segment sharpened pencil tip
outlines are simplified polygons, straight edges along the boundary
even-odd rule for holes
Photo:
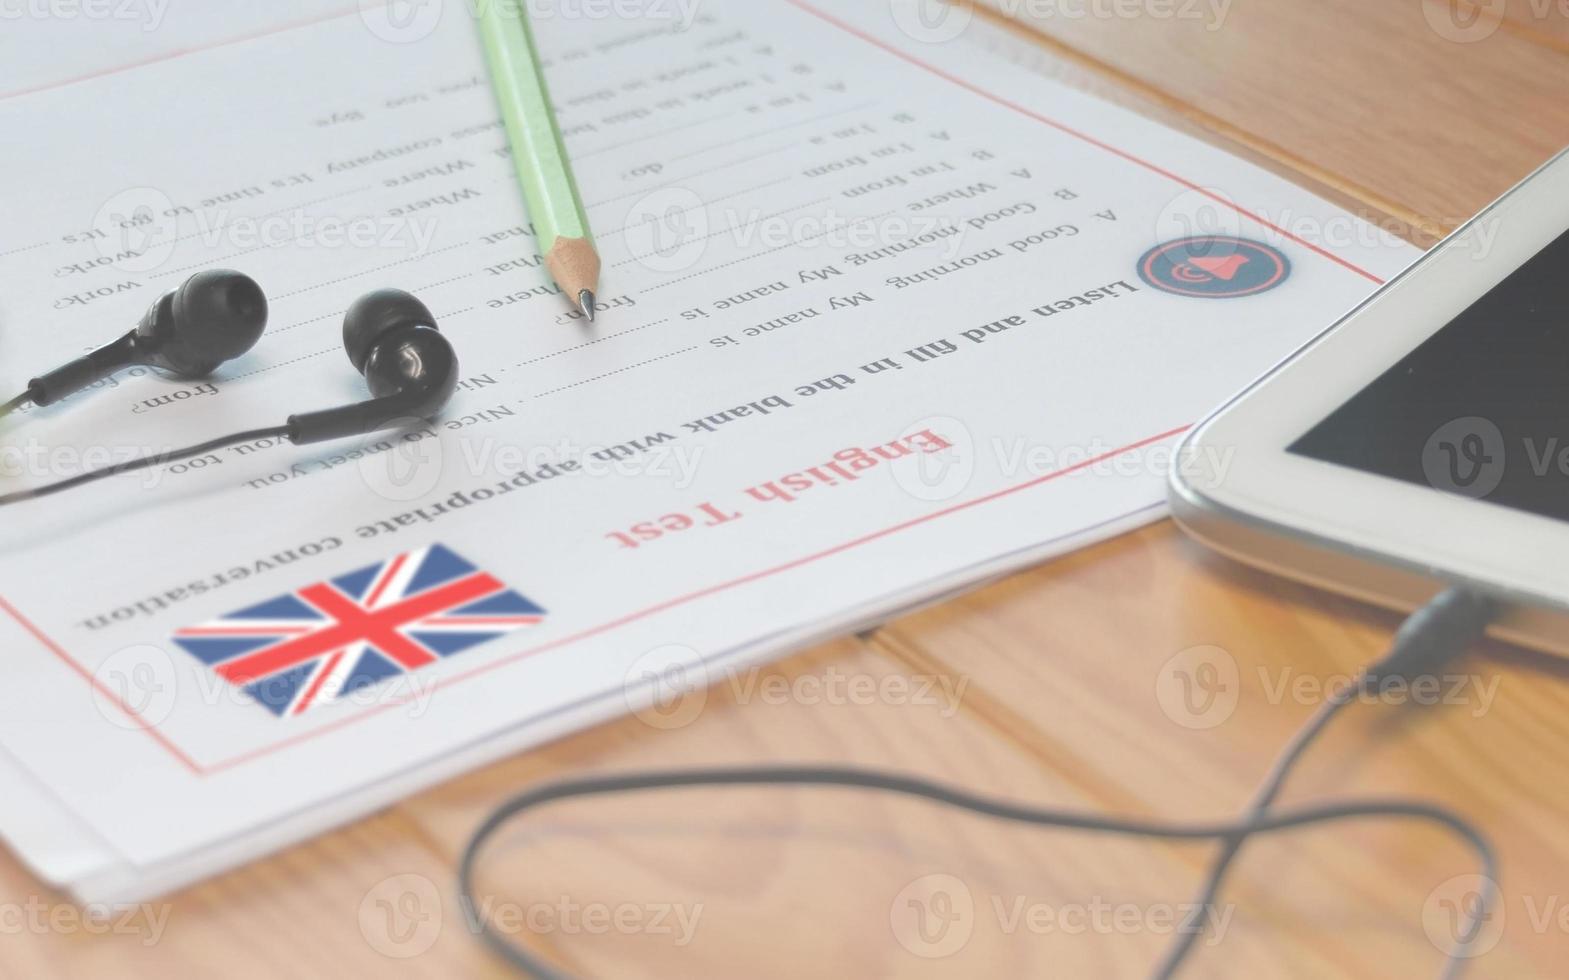
[[[595,303],[595,294],[590,290],[584,289],[579,294],[579,303],[582,310],[592,323],[596,319]]]

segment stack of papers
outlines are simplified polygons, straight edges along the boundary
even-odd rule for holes
[[[316,834],[467,769],[631,710],[656,709],[672,692],[1156,518],[1176,439],[1211,407],[1309,339],[1417,254],[1322,200],[1217,150],[1037,77],[989,53],[971,13],[887,0],[759,0],[529,5],[606,268],[597,323],[588,323],[548,282],[517,190],[473,21],[465,4],[423,4],[413,18],[297,1],[172,11],[157,31],[101,24],[58,58],[46,24],[8,25],[0,54],[21,79],[0,97],[0,129],[29,135],[0,156],[0,182],[15,189],[0,236],[0,394],[130,327],[158,294],[211,265],[245,270],[269,292],[271,324],[259,347],[203,382],[133,372],[0,425],[6,490],[365,397],[337,336],[343,310],[364,291],[394,285],[420,295],[460,352],[461,390],[440,418],[343,445],[301,448],[265,441],[17,506],[0,515],[0,636],[8,682],[0,687],[0,835],[36,873],[88,902],[138,901]],[[1180,461],[1219,474],[1223,457]]]

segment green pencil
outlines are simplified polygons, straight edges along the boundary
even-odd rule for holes
[[[548,272],[566,295],[575,298],[591,322],[595,317],[595,301],[601,265],[550,98],[528,17],[517,0],[479,0],[479,22],[493,85],[507,131],[517,175]]]

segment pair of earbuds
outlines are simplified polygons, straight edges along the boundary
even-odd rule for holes
[[[362,296],[346,312],[341,333],[349,362],[366,380],[371,398],[360,403],[291,415],[282,425],[232,434],[202,444],[116,464],[43,486],[0,495],[0,506],[51,494],[111,476],[173,462],[227,446],[267,437],[284,437],[296,446],[358,436],[435,416],[447,403],[458,385],[458,359],[450,341],[441,334],[429,309],[412,294],[387,288]],[[23,394],[0,406],[0,416],[29,403],[43,408],[127,368],[146,365],[183,379],[202,378],[253,348],[265,330],[269,310],[264,292],[253,279],[236,271],[217,269],[198,273],[156,300],[134,328],[116,340],[32,380]]]
[[[299,445],[361,435],[436,414],[448,402],[459,380],[456,353],[426,306],[410,293],[386,288],[361,297],[346,312],[342,330],[344,346],[352,366],[365,377],[372,399],[361,403],[291,416],[286,423],[286,438]],[[237,271],[218,269],[199,272],[156,300],[134,328],[113,342],[31,381],[24,398],[43,407],[127,368],[139,365],[157,368],[179,378],[202,378],[253,348],[264,332],[269,309],[263,290],[253,279]]]

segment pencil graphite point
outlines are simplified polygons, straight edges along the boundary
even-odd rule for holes
[[[594,302],[598,291],[601,263],[592,242],[586,238],[558,238],[545,254],[545,264],[552,277],[561,289],[564,298],[575,298],[579,307],[591,321],[596,317]]]

